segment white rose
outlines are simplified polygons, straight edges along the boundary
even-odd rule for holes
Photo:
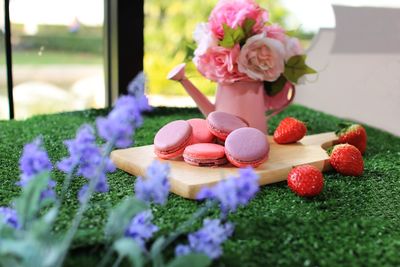
[[[252,79],[260,81],[268,81],[272,82],[277,80],[284,70],[285,49],[281,41],[265,37],[264,33],[261,34],[255,35],[248,39],[242,48],[239,56],[238,63],[239,71],[246,74]]]
[[[218,40],[213,34],[209,28],[209,27],[208,23],[199,23],[196,28],[193,34],[193,38],[196,42],[198,46],[196,50],[195,51],[195,56],[199,56],[204,54],[208,49],[208,48],[213,47],[218,45]]]

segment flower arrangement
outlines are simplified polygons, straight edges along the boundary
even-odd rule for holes
[[[296,84],[303,75],[317,73],[305,64],[306,57],[298,39],[293,37],[293,33],[284,29],[280,25],[270,23],[268,10],[262,8],[253,0],[220,0],[210,14],[208,23],[201,23],[196,27],[193,37],[197,44],[193,61],[199,72],[208,79],[220,83],[233,83],[243,81],[254,81],[265,82],[267,93],[273,94],[278,92],[287,81]]]
[[[62,266],[85,213],[91,205],[91,200],[96,193],[106,193],[110,190],[107,180],[107,174],[116,170],[109,156],[113,148],[124,148],[132,145],[135,131],[143,122],[142,112],[151,109],[144,94],[144,75],[139,75],[129,86],[130,95],[119,98],[108,116],[97,119],[96,126],[84,125],[79,128],[74,139],[64,141],[69,153],[54,166],[53,165],[40,137],[25,146],[20,159],[20,180],[16,185],[21,187],[21,194],[12,201],[9,207],[0,207],[0,266],[32,266],[45,267]],[[97,266],[118,266],[122,263],[132,266],[189,266],[193,264],[200,267],[208,266],[223,253],[222,245],[234,232],[234,224],[227,221],[227,215],[235,211],[240,206],[247,205],[259,190],[258,175],[250,168],[240,170],[238,176],[230,177],[211,188],[207,188],[199,192],[198,199],[206,201],[186,222],[180,223],[176,230],[168,234],[155,236],[159,229],[153,222],[152,208],[167,203],[170,187],[168,177],[170,169],[168,164],[155,161],[147,168],[146,178],[138,177],[133,188],[134,195],[127,196],[110,211],[104,230],[106,251]],[[63,203],[70,190],[70,183],[79,176],[88,182],[79,190],[77,196],[79,207],[66,233],[54,233],[55,223]],[[55,182],[51,177],[55,168],[66,174],[59,191]],[[189,233],[198,221],[203,221],[202,227],[196,231]],[[172,253],[164,253],[168,249],[175,252],[173,257],[165,258]],[[215,219],[215,211],[220,209],[220,217]],[[98,136],[104,142],[99,145],[96,141]],[[214,218],[206,218],[210,214]],[[187,241],[182,237],[187,235]]]

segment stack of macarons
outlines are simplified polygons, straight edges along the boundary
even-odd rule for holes
[[[179,159],[183,158],[186,163],[197,166],[221,166],[229,162],[235,166],[240,167],[250,166],[257,167],[267,160],[269,152],[269,144],[264,133],[257,129],[248,127],[248,123],[236,116],[224,112],[214,111],[208,115],[207,120],[201,119],[179,120],[171,122],[161,128],[157,133],[154,139],[154,151],[157,156],[162,159]]]

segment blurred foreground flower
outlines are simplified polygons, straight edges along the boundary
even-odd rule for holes
[[[168,178],[170,168],[168,164],[155,160],[147,169],[146,178],[140,177],[137,178],[134,189],[135,191],[136,198],[145,202],[149,202],[153,201],[154,203],[162,205],[166,203],[170,188],[170,184]]]
[[[205,219],[203,223],[203,228],[195,232],[188,235],[189,245],[177,245],[175,252],[177,256],[185,255],[191,253],[203,253],[212,259],[216,259],[222,255],[222,249],[221,245],[233,234],[234,226],[230,223],[221,224],[221,221],[217,219]]]
[[[140,247],[144,250],[146,241],[148,241],[158,229],[158,227],[153,224],[152,223],[153,216],[151,210],[147,210],[137,214],[135,217],[133,217],[128,227],[125,232],[125,236],[134,239]]]
[[[114,143],[117,148],[125,148],[131,145],[133,141],[132,137],[134,133],[135,127],[139,127],[143,121],[140,111],[136,103],[136,99],[132,96],[121,96],[117,101],[113,109],[107,117],[98,118],[96,122],[99,135],[101,137],[107,141]]]
[[[89,180],[96,179],[96,183],[94,187],[94,191],[101,193],[107,192],[109,187],[107,181],[107,172],[115,172],[115,167],[107,155],[103,155],[103,151],[96,145],[95,140],[94,129],[89,125],[83,125],[77,132],[75,139],[65,141],[65,145],[67,146],[69,152],[69,156],[61,160],[58,164],[58,168],[65,173],[72,173],[76,168],[76,174]],[[84,185],[78,194],[79,199],[82,202],[87,191],[89,185]]]
[[[212,188],[203,188],[199,193],[197,197],[199,199],[211,199],[219,202],[223,216],[230,212],[234,212],[241,205],[246,205],[255,195],[259,191],[259,186],[258,182],[259,176],[254,172],[252,168],[248,167],[249,168],[241,169],[239,171],[239,177],[228,177],[224,180],[220,182]]]
[[[141,112],[145,111],[149,111],[152,109],[148,102],[148,99],[145,94],[146,84],[146,77],[144,73],[143,72],[139,72],[133,80],[129,83],[128,88],[128,93],[133,96],[134,96],[136,100],[136,104]]]
[[[19,226],[18,216],[16,210],[6,207],[0,207],[0,219],[2,223],[9,225],[9,226],[17,229]]]
[[[37,138],[31,143],[25,145],[23,151],[22,155],[19,163],[21,172],[20,181],[16,184],[22,187],[27,186],[29,182],[40,174],[45,173],[49,174],[52,169],[52,165],[50,161],[47,153],[43,147],[42,140],[41,138]],[[43,191],[41,194],[41,199],[52,198],[55,196],[54,188],[56,184],[56,182],[52,180],[49,180],[48,189]]]

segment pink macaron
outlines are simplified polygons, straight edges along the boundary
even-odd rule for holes
[[[194,144],[186,147],[183,154],[184,161],[191,165],[200,166],[208,166],[206,167],[215,166],[219,166],[227,163],[228,162],[225,156],[225,150],[223,146],[217,144],[207,143],[197,143],[199,144]]]
[[[270,147],[267,139],[264,133],[259,130],[254,128],[247,127],[245,128],[241,128],[234,131],[228,136],[225,142],[225,150],[226,156],[230,162],[234,165],[238,167],[243,167],[250,166],[256,168],[267,160],[269,152]]]
[[[192,128],[188,122],[183,120],[178,120],[169,123],[162,127],[157,133],[154,139],[154,151],[156,155],[160,158],[165,159],[171,159],[176,158],[182,156],[183,152],[187,146],[191,144],[192,140]]]
[[[222,140],[225,140],[230,133],[237,129],[245,127],[248,127],[248,125],[245,121],[238,117],[234,115],[227,113],[219,111],[214,111],[209,114],[207,118],[207,121],[210,132],[217,137]]]
[[[192,142],[193,144],[202,143],[211,143],[213,142],[215,138],[213,134],[209,131],[208,127],[207,122],[205,119],[195,118],[193,119],[187,120],[187,121],[191,126],[193,130],[193,138]]]

